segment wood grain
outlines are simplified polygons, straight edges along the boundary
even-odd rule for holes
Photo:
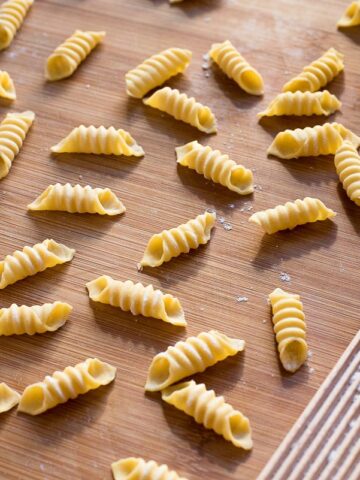
[[[71,319],[59,332],[34,337],[0,338],[0,379],[19,391],[53,371],[95,355],[119,367],[116,382],[36,418],[10,412],[0,417],[0,477],[6,479],[111,479],[110,462],[133,454],[164,463],[190,479],[254,479],[356,333],[359,323],[359,211],[339,186],[332,157],[286,161],[266,158],[266,149],[274,135],[283,128],[317,124],[325,119],[267,119],[259,125],[256,117],[290,77],[332,45],[345,54],[346,70],[328,88],[343,100],[342,112],[332,116],[359,134],[359,56],[360,30],[340,34],[334,26],[347,1],[301,1],[291,0],[255,0],[251,2],[228,0],[189,1],[170,7],[167,0],[37,0],[10,49],[1,53],[2,69],[9,71],[16,83],[18,99],[12,107],[1,106],[2,113],[32,109],[38,115],[21,153],[0,188],[0,256],[51,237],[78,250],[73,262],[24,280],[0,292],[0,305],[41,303],[64,299],[75,307]],[[255,446],[252,452],[245,454],[175,409],[161,403],[159,395],[143,395],[146,372],[153,355],[178,340],[212,327],[247,341],[247,351],[196,376],[251,419]],[[219,118],[219,134],[209,137],[125,96],[124,73],[152,53],[171,46],[191,48],[195,56],[187,73],[168,82],[209,105]],[[84,283],[101,274],[153,284],[181,298],[189,325],[185,331],[152,319],[135,318],[109,306],[89,302]],[[307,365],[294,375],[284,373],[278,361],[267,296],[277,285],[301,294],[307,318],[309,346],[313,354]],[[227,232],[219,222],[209,245],[154,270],[135,270],[151,233],[177,225],[211,207],[233,225]],[[175,164],[174,147],[195,139],[208,143],[255,170],[257,193],[244,199]],[[109,187],[124,201],[128,212],[118,219],[60,213],[26,213],[26,205],[52,182]],[[121,127],[130,131],[147,152],[143,159],[74,155],[50,156],[49,148],[80,123]],[[296,231],[267,236],[248,223],[249,207],[254,211],[308,195],[317,196],[339,213],[334,221],[300,227]],[[212,42],[229,38],[263,74],[267,87],[263,100],[244,94],[216,68],[202,70],[203,58]],[[108,31],[105,43],[95,50],[72,78],[48,85],[43,76],[44,62],[55,47],[77,28]],[[292,276],[289,285],[280,282],[281,271]],[[236,295],[248,296],[248,302],[236,303]]]

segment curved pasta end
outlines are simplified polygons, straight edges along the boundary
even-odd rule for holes
[[[175,148],[176,155],[177,159],[177,163],[178,163],[184,166],[188,166],[188,163],[185,158],[187,154],[191,152],[195,149],[200,146],[199,142],[195,140],[184,145]]]
[[[296,371],[303,365],[307,358],[308,347],[306,341],[302,338],[290,338],[284,342],[284,345],[280,353],[280,359],[284,369],[292,373]]]
[[[196,114],[197,116],[197,127],[199,130],[209,134],[213,133],[217,133],[217,122],[215,116],[212,112],[210,108],[206,106],[201,106],[203,107],[199,108]]]
[[[43,242],[46,247],[50,253],[51,253],[58,257],[58,258],[62,263],[70,261],[74,257],[75,253],[75,249],[68,248],[68,247],[62,244],[56,242],[56,241],[52,239],[48,239]]]
[[[118,215],[123,213],[126,211],[126,207],[124,205],[116,195],[109,189],[105,189],[99,193],[98,198],[101,205],[103,209],[103,213],[110,216]]]
[[[60,53],[54,53],[48,58],[45,69],[45,74],[46,80],[51,81],[55,81],[63,79],[68,77],[72,75],[77,66],[76,62],[67,55]]]
[[[196,382],[194,380],[190,380],[190,381],[183,382],[173,385],[169,386],[165,388],[161,391],[162,400],[166,401],[165,402],[174,404],[173,401],[179,402],[181,398],[182,395],[186,395],[186,394],[185,390],[189,388],[190,389],[196,386]]]
[[[4,50],[5,49],[9,46],[13,39],[13,34],[7,26],[3,24],[1,25],[0,23],[0,50]]]
[[[89,296],[93,301],[98,301],[99,298],[103,292],[107,287],[111,281],[111,277],[104,275],[103,275],[94,280],[91,281],[85,284],[89,294]]]
[[[358,25],[360,24],[360,6],[357,2],[353,1],[348,7],[342,16],[337,23],[337,27],[340,28],[345,28]]]
[[[238,193],[242,195],[246,195],[250,194],[254,192],[253,179],[253,174],[251,170],[243,167],[242,165],[238,165],[231,170],[229,182],[229,189]]]
[[[18,404],[20,399],[20,394],[11,388],[5,383],[0,383],[0,413],[3,413],[8,411]]]
[[[103,362],[97,358],[92,359],[88,359],[88,373],[98,385],[106,385],[112,382],[115,379],[117,368],[107,363]]]
[[[186,326],[187,324],[184,313],[183,309],[179,300],[171,295],[167,294],[163,297],[164,307],[165,312],[164,319],[165,321],[172,324],[176,326]]]
[[[251,429],[249,419],[242,414],[242,413],[238,411],[234,411],[229,415],[227,419],[228,425],[227,427],[228,431],[229,439],[235,446],[243,449],[248,450],[252,449],[253,445],[251,434]]]
[[[132,457],[120,460],[111,464],[112,472],[115,480],[128,480],[132,477],[132,473],[136,470],[139,464],[140,459]]]
[[[3,71],[1,72],[0,73],[0,96],[8,100],[15,100],[16,98],[16,92],[14,83],[10,76],[7,72]]]
[[[241,73],[240,80],[241,86],[246,92],[250,94],[259,96],[264,94],[264,82],[262,77],[259,72],[254,69],[250,67],[250,68],[246,69]]]
[[[285,84],[282,89],[283,92],[290,92],[303,91],[301,92],[311,91],[312,89],[311,83],[309,79],[305,77],[304,78],[296,77]]]
[[[73,309],[71,305],[63,302],[57,301],[53,306],[50,315],[46,319],[45,324],[47,331],[51,332],[55,331],[65,324],[69,316]]]
[[[169,360],[164,354],[160,353],[154,357],[151,364],[149,368],[147,380],[145,386],[145,390],[150,391],[157,391],[161,390],[165,388],[169,385],[171,376],[171,366]]]
[[[302,145],[301,139],[297,138],[292,131],[285,131],[277,134],[274,140],[268,149],[267,154],[279,157],[285,159],[297,158]]]
[[[54,185],[49,185],[33,202],[27,205],[27,209],[33,211],[37,211],[46,210],[47,208],[46,201],[49,193],[52,189]]]
[[[44,387],[41,383],[37,383],[27,387],[24,391],[21,397],[19,402],[18,411],[32,415],[37,415],[42,413],[47,410]]]
[[[164,249],[162,235],[160,234],[154,234],[150,239],[147,246],[143,257],[140,263],[140,267],[148,266],[153,267],[160,266],[164,261]]]
[[[325,90],[322,94],[320,98],[320,103],[322,111],[324,115],[329,115],[335,111],[340,109],[342,104],[336,96],[331,94],[329,91]]]

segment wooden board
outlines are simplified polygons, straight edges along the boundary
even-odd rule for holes
[[[166,0],[37,0],[14,44],[1,55],[1,68],[9,71],[15,80],[19,98],[10,110],[34,109],[38,117],[8,177],[0,182],[0,256],[51,237],[78,250],[73,262],[32,277],[0,292],[0,305],[40,303],[62,299],[74,305],[74,313],[66,326],[52,335],[0,339],[0,379],[19,390],[58,369],[73,365],[89,356],[97,356],[119,367],[116,382],[35,418],[11,412],[0,417],[0,477],[6,479],[111,479],[110,462],[133,454],[168,464],[188,479],[255,479],[357,331],[359,323],[359,211],[340,188],[331,157],[283,162],[266,158],[266,149],[275,133],[287,127],[313,125],[326,119],[270,119],[259,125],[255,116],[276,94],[286,80],[332,45],[345,53],[346,71],[328,87],[343,100],[342,112],[332,116],[359,134],[359,30],[340,34],[334,25],[348,1],[301,1],[270,0],[242,1],[190,1],[171,8]],[[153,355],[178,340],[212,327],[247,341],[246,352],[224,362],[197,376],[252,419],[254,450],[247,454],[194,423],[190,418],[160,401],[159,395],[143,395],[146,372]],[[219,134],[210,138],[125,96],[124,73],[150,54],[173,45],[191,48],[195,56],[187,74],[169,82],[211,106],[219,120]],[[83,284],[101,274],[152,284],[180,297],[190,323],[185,331],[151,319],[136,318],[111,307],[90,303]],[[309,343],[312,355],[307,365],[294,375],[285,374],[278,363],[267,296],[277,285],[301,294],[307,317]],[[227,232],[219,222],[209,245],[152,271],[139,272],[135,269],[150,235],[193,217],[211,207],[233,225]],[[127,205],[126,216],[116,219],[55,213],[27,214],[26,205],[50,183],[68,182],[111,187]],[[174,146],[196,139],[229,153],[234,159],[254,169],[258,188],[254,196],[242,198],[210,183],[194,172],[175,166]],[[146,151],[145,159],[109,158],[81,155],[50,156],[48,148],[80,123],[128,128]],[[318,196],[339,214],[334,221],[302,227],[291,233],[268,236],[246,222],[251,212],[308,195]],[[246,96],[217,69],[202,70],[203,56],[213,42],[230,38],[249,60],[263,72],[267,89],[264,99]],[[58,44],[76,29],[105,29],[108,33],[105,44],[98,48],[71,79],[53,84],[44,83],[43,71],[45,59]],[[280,282],[281,271],[290,275],[291,283]],[[248,302],[237,303],[236,295],[248,296]]]

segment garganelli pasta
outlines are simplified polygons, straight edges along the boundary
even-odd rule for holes
[[[356,205],[360,206],[360,157],[357,150],[351,142],[346,141],[345,140],[336,152],[334,160],[337,173],[342,184],[348,196]]]
[[[350,3],[348,7],[346,9],[344,13],[339,20],[337,24],[338,27],[343,28],[356,26],[360,25],[360,0],[358,0]]]
[[[128,458],[122,459],[116,462],[112,463],[111,467],[114,480],[188,480],[184,477],[180,477],[175,471],[170,470],[166,464],[160,465],[153,460],[147,461],[141,458],[130,457]]]
[[[8,411],[17,405],[18,405],[20,398],[20,394],[13,389],[9,387],[6,383],[0,383],[0,414]]]
[[[21,26],[25,18],[28,11],[33,4],[34,0],[6,0],[0,7],[0,50],[7,48],[13,40],[18,30]]]
[[[0,97],[5,99],[8,100],[15,100],[16,98],[16,92],[15,88],[14,83],[8,72],[0,70]]]

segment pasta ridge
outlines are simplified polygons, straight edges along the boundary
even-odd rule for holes
[[[125,78],[127,94],[136,98],[141,98],[147,93],[154,88],[161,85],[170,78],[184,71],[188,66],[192,57],[192,51],[179,48],[169,48],[157,54],[153,55],[140,64],[135,68],[126,73]]]
[[[0,124],[0,178],[4,178],[8,175],[14,159],[19,152],[22,146],[28,132],[35,118],[35,114],[30,111],[19,113],[8,113]]]
[[[31,247],[26,246],[21,250],[17,250],[12,254],[6,256],[4,260],[0,261],[0,290],[12,284],[27,277],[43,271],[47,269],[66,262],[71,261],[76,251],[69,248],[62,244],[58,243],[51,239],[47,239]]]
[[[299,295],[286,292],[279,288],[277,288],[269,295],[269,299],[272,306],[273,316],[274,331],[278,345],[278,349],[281,362],[283,366],[287,371],[294,372],[299,369],[306,360],[307,356],[306,329],[305,316],[303,310],[303,306]]]
[[[279,205],[273,208],[262,211],[256,212],[249,218],[249,222],[259,225],[268,234],[272,234],[282,230],[290,229],[291,230],[300,225],[333,218],[336,214],[334,211],[326,207],[322,201],[316,198],[307,197],[302,200],[298,199],[293,202],[288,202],[283,205]]]
[[[225,73],[228,77],[232,79],[246,92],[253,95],[262,95],[264,92],[264,83],[261,75],[255,68],[251,66],[229,40],[222,43],[217,43],[212,45],[209,55]]]
[[[111,464],[114,480],[188,480],[185,478],[180,476],[174,471],[170,470],[166,464],[160,465],[153,460],[147,461],[141,458],[130,457],[128,458],[122,459]]]
[[[193,126],[206,133],[217,133],[216,119],[210,108],[199,103],[193,97],[189,97],[185,94],[176,89],[172,89],[169,87],[164,87],[143,100],[144,104],[164,112],[172,116],[177,120],[180,120]]]
[[[338,149],[335,155],[334,161],[337,173],[342,184],[348,196],[356,205],[360,206],[360,157],[357,150],[351,142],[345,141]]]
[[[53,332],[63,326],[72,310],[72,306],[64,302],[56,301],[57,302],[40,305],[29,306],[13,304],[8,308],[4,308],[0,309],[0,336],[19,335],[24,334],[33,335],[37,333]]]
[[[290,91],[294,92],[298,90],[303,91],[309,91],[314,92],[323,87],[335,78],[344,68],[343,60],[344,55],[333,48],[330,48],[319,58],[314,61],[309,65],[303,68],[303,71],[298,75],[292,79],[283,86],[283,92]]]
[[[211,179],[213,182],[218,183],[242,195],[250,194],[254,191],[253,182],[253,176],[252,171],[239,164],[230,159],[228,155],[223,154],[218,150],[214,150],[209,146],[202,146],[197,140],[176,148],[177,162],[181,165],[194,170],[198,173],[203,175],[207,179]]]
[[[32,5],[34,0],[9,0],[0,5],[0,50],[7,48],[13,40],[18,30],[21,26],[24,21],[26,15],[28,11]]]
[[[162,398],[165,402],[170,404],[194,418],[196,422],[205,426],[205,428],[214,430],[218,434],[222,436],[236,446],[247,450],[251,449],[253,445],[251,435],[251,429],[249,419],[243,415],[240,411],[234,409],[230,404],[226,403],[223,396],[216,396],[214,390],[207,390],[205,384],[198,384],[193,380],[166,388],[162,392]]]
[[[202,245],[207,243],[210,239],[211,231],[214,226],[217,214],[206,212],[204,214],[198,215],[195,219],[191,219],[186,223],[169,230],[163,230],[161,233],[153,235],[150,239],[145,250],[144,255],[139,265],[140,269],[145,266],[155,267],[167,262],[183,253],[188,253],[191,249],[195,249]]]
[[[84,394],[89,391],[108,384],[114,380],[116,373],[116,368],[96,358],[90,358],[85,361],[76,365],[75,367],[70,366],[61,371],[54,372],[51,376],[47,375],[43,381],[28,386],[24,391],[19,404],[18,410],[31,415],[38,415],[58,405],[66,402],[70,399],[76,399],[80,394]]]
[[[15,88],[14,83],[8,72],[0,70],[0,97],[9,100],[15,100],[16,98],[16,92]]]
[[[0,383],[0,414],[8,411],[18,404],[20,399],[20,394],[13,389],[9,387],[6,383]]]
[[[180,380],[193,374],[202,372],[207,368],[214,365],[230,356],[234,356],[245,348],[245,341],[238,339],[230,338],[214,329],[208,332],[202,332],[197,336],[187,338],[185,341],[179,341],[173,346],[169,346],[166,351],[160,353],[155,356],[152,361],[149,368],[145,389],[148,391],[159,391]]]
[[[88,127],[81,125],[72,130],[68,136],[50,149],[55,153],[76,153],[99,154],[114,155],[137,156],[143,156],[144,152],[142,148],[129,133],[124,130],[112,127],[106,128],[103,126],[98,127],[92,126]]]
[[[358,0],[350,3],[348,7],[346,9],[344,13],[337,23],[337,27],[340,28],[350,27],[360,25],[360,1]]]
[[[101,31],[97,32],[93,31],[86,31],[76,30],[73,34],[57,47],[53,53],[49,57],[46,64],[45,73],[47,80],[54,81],[69,77],[73,74],[78,67],[98,44],[102,42],[105,36],[105,32]]]

